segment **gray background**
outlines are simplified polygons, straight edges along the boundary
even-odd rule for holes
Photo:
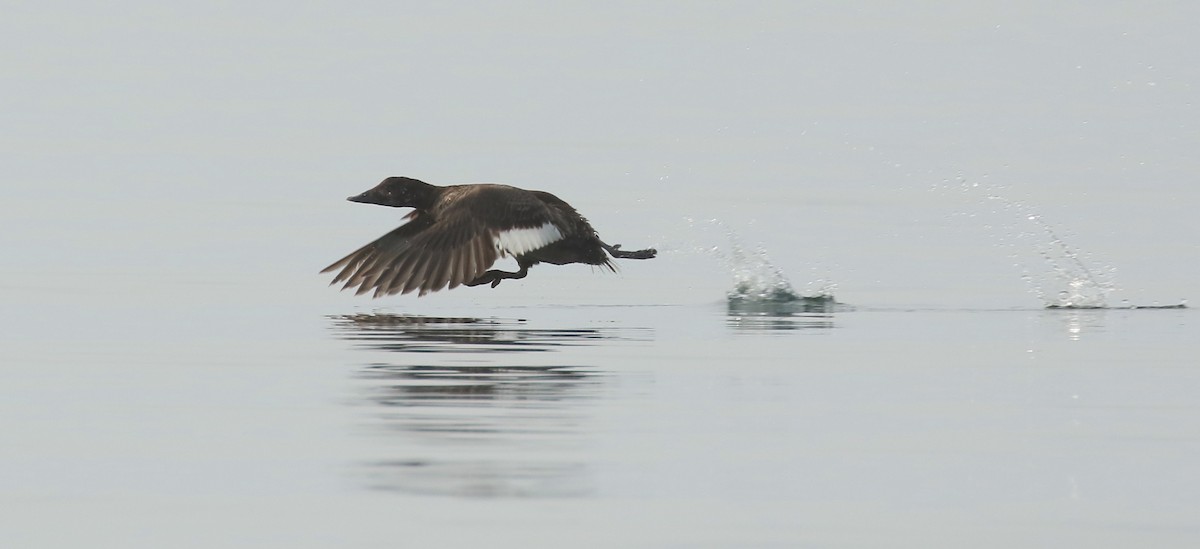
[[[665,546],[1190,546],[1197,537],[1194,311],[1046,312],[1037,292],[1053,297],[1079,279],[1074,252],[1098,281],[1115,284],[1107,303],[1173,303],[1196,294],[1200,55],[1196,2],[747,2],[163,3],[24,2],[5,7],[0,23],[0,250],[0,545],[133,547],[478,545]],[[623,262],[616,277],[580,266],[535,268],[527,280],[374,302],[329,289],[317,270],[399,224],[402,212],[343,201],[392,174],[436,183],[497,182],[550,191],[578,206],[609,242],[660,248],[656,261]],[[464,333],[532,345],[488,353],[452,341],[423,354],[367,348],[336,320],[346,313],[478,318]],[[769,278],[777,267],[801,292],[828,288],[856,310],[817,317],[745,318],[723,307],[735,276]],[[437,393],[463,378],[425,379],[422,368],[463,374],[491,392]],[[405,415],[380,403],[382,392],[416,384]],[[522,372],[566,371],[556,384]],[[380,481],[366,465],[393,464]],[[567,345],[539,341],[566,329]]]
[[[1026,227],[1012,226],[988,237],[984,222],[956,214],[986,214],[994,207],[982,196],[929,191],[946,184],[981,183],[1034,208],[1099,266],[1116,267],[1124,299],[1171,302],[1187,296],[1200,254],[1194,211],[1198,115],[1194,101],[1200,65],[1192,25],[1199,14],[1191,3],[809,3],[611,3],[291,4],[22,4],[11,8],[2,25],[5,190],[3,244],[13,271],[8,285],[111,289],[116,273],[150,285],[306,275],[396,224],[398,214],[338,202],[389,175],[410,175],[435,183],[500,182],[552,191],[578,205],[609,240],[679,252],[693,293],[664,296],[669,302],[710,296],[728,282],[720,267],[689,252],[726,243],[699,237],[685,220],[720,219],[752,246],[759,242],[798,285],[811,281],[814,265],[852,302],[1003,306],[1034,304],[997,242],[1013,242]]]

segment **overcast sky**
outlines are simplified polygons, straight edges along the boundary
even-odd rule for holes
[[[618,241],[648,240],[681,250],[694,243],[681,219],[720,217],[751,242],[761,242],[796,279],[816,261],[830,269],[846,291],[896,283],[910,289],[932,276],[964,276],[982,285],[1008,264],[959,213],[991,207],[985,201],[929,191],[947,181],[982,181],[1038,208],[1083,247],[1121,268],[1125,283],[1153,299],[1185,298],[1200,262],[1195,215],[1200,127],[1195,100],[1200,79],[1199,9],[1195,3],[1037,2],[604,2],[297,3],[26,2],[7,7],[0,23],[4,174],[3,237],[8,269],[33,256],[38,277],[62,271],[148,270],[168,278],[233,264],[254,255],[230,249],[229,240],[253,241],[259,254],[278,253],[280,270],[311,271],[398,221],[398,217],[339,202],[388,175],[409,175],[440,184],[493,181],[549,190],[572,201]]]

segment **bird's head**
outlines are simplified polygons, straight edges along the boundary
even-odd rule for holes
[[[427,206],[433,186],[413,178],[395,176],[387,178],[376,186],[362,193],[347,198],[347,200],[354,202],[374,204],[395,207],[414,207],[419,208]]]

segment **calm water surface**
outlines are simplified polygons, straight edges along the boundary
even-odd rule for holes
[[[266,339],[254,337],[255,316],[222,333],[177,334],[133,346],[101,336],[87,348],[54,348],[35,341],[8,348],[21,368],[5,368],[4,533],[5,546],[305,546],[531,545],[686,547],[903,546],[1185,546],[1199,536],[1200,486],[1193,469],[1200,448],[1193,310],[1083,311],[853,308],[826,313],[744,311],[714,305],[423,307],[419,315],[390,308],[279,318]]]

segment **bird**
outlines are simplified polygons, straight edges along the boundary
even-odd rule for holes
[[[489,284],[494,288],[503,280],[525,278],[530,267],[543,262],[558,265],[582,263],[617,271],[610,258],[651,259],[658,254],[654,248],[632,251],[603,242],[588,221],[566,202],[551,193],[498,184],[433,185],[414,178],[393,175],[365,192],[346,198],[353,202],[414,209],[404,217],[407,222],[324,268],[322,274],[338,270],[330,285],[344,283],[342,290],[357,287],[356,296],[372,292],[373,298],[417,291],[419,297],[442,289]],[[489,269],[499,259],[509,256],[514,257],[520,270],[512,272]]]

